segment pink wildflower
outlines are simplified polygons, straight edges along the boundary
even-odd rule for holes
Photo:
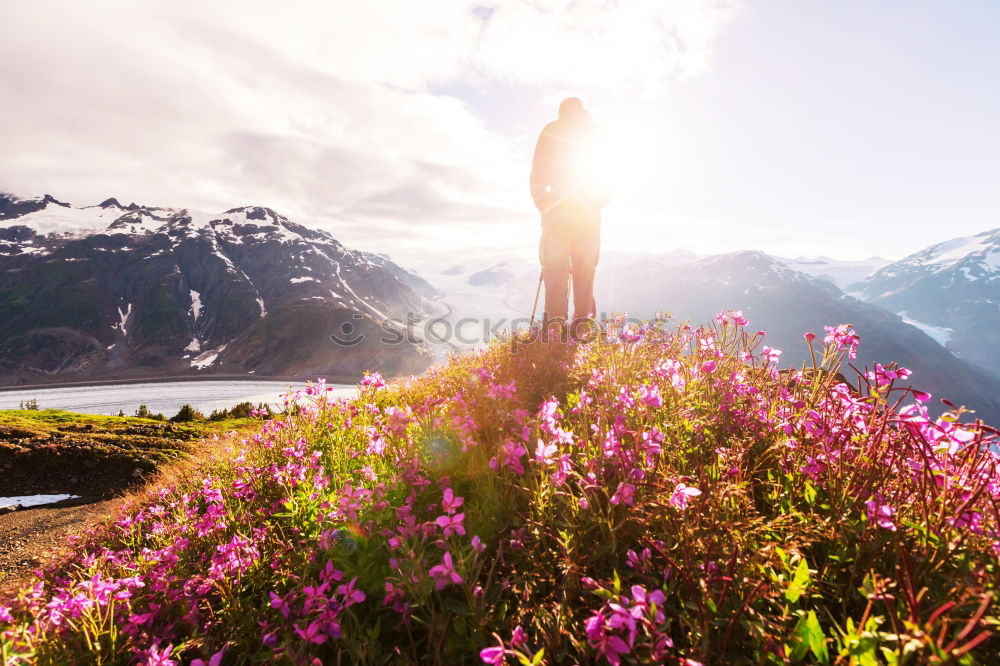
[[[365,452],[370,455],[383,455],[386,445],[385,438],[380,434],[374,426],[367,426],[365,429],[368,440],[368,444]]]
[[[328,639],[328,635],[322,631],[322,624],[320,620],[316,619],[311,622],[304,630],[297,624],[293,625],[294,631],[300,638],[314,644],[322,644]]]
[[[191,661],[190,666],[221,666],[222,662],[222,659],[227,648],[220,650],[211,656],[208,663],[201,659],[195,659]]]
[[[617,504],[622,503],[629,506],[633,506],[634,504],[635,487],[631,484],[622,482],[624,483],[620,483],[610,501],[613,504]]]
[[[761,352],[763,357],[768,363],[778,364],[779,358],[783,351],[764,345]]]
[[[360,590],[355,587],[357,581],[357,577],[353,577],[348,583],[338,586],[337,590],[337,594],[343,596],[345,607],[360,603],[366,600],[366,595]]]
[[[878,526],[889,531],[896,531],[896,526],[893,521],[893,517],[896,512],[895,509],[877,498],[873,500],[868,500],[865,504],[868,518],[875,521]]]
[[[537,461],[544,464],[551,464],[552,458],[557,452],[557,446],[553,443],[545,444],[542,439],[538,439],[535,455],[536,462]]]
[[[861,339],[849,325],[843,324],[836,327],[825,326],[824,329],[826,333],[824,340],[826,344],[836,343],[839,350],[849,349],[849,356],[852,360],[856,359],[857,355],[856,349],[859,344]]]
[[[156,645],[149,648],[146,659],[143,663],[147,666],[178,666],[178,661],[169,658],[173,648],[173,644],[169,644],[160,650]]]
[[[463,524],[464,518],[464,513],[460,513],[454,516],[444,515],[437,517],[436,524],[441,527],[445,538],[448,538],[454,534],[465,535],[466,531]]]
[[[403,613],[407,611],[409,607],[409,603],[404,602],[405,596],[404,590],[390,582],[385,582],[386,593],[383,599],[383,605],[387,606],[391,605],[394,611],[398,613]]]
[[[599,656],[603,656],[613,666],[618,666],[621,662],[621,654],[627,654],[632,650],[629,646],[621,637],[607,633],[605,625],[605,617],[599,612],[585,621],[585,629],[589,644],[597,650]]]
[[[379,372],[366,372],[360,383],[361,387],[369,387],[377,389],[385,386],[385,382],[382,376]]]
[[[643,403],[648,407],[659,408],[663,406],[663,402],[660,392],[659,387],[655,385],[645,385],[639,388],[639,396]]]
[[[678,483],[669,501],[672,506],[682,511],[687,509],[690,498],[702,495],[702,491],[695,487],[688,486],[683,483]]]
[[[521,459],[527,454],[527,450],[521,444],[508,439],[502,446],[502,450],[504,455],[503,464],[512,471],[518,474],[524,474],[524,468]]]
[[[461,584],[463,581],[462,577],[455,571],[452,557],[450,552],[445,552],[442,563],[433,567],[429,570],[429,574],[435,581],[435,590],[440,591],[450,584]]]
[[[443,498],[441,502],[442,510],[448,514],[453,514],[464,504],[464,500],[461,496],[456,496],[451,488],[446,488],[443,494]]]
[[[486,648],[480,651],[480,657],[484,663],[496,666],[504,663],[505,650],[501,642],[501,645]]]

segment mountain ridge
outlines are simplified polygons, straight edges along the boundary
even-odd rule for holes
[[[394,346],[378,344],[385,331],[399,327],[391,321],[428,312],[432,288],[419,277],[379,255],[347,248],[326,231],[309,229],[264,206],[239,206],[218,214],[132,204],[125,208],[113,197],[96,206],[74,207],[47,195],[30,201],[0,194],[0,210],[5,212],[0,234],[0,383],[11,385],[51,381],[170,374],[246,373],[273,376],[330,374],[356,376],[373,366],[389,373],[420,371],[431,360],[420,342],[405,340]],[[349,339],[364,335],[360,342],[338,346],[329,336],[345,330]]]
[[[943,345],[954,353],[995,373],[1000,373],[1000,227],[971,235],[938,242],[884,267],[853,288],[863,298],[918,323],[927,330],[938,333]]]

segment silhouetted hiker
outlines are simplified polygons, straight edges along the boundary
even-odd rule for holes
[[[579,98],[569,97],[560,104],[558,119],[545,126],[535,148],[529,187],[535,204],[541,214],[542,233],[539,252],[545,289],[544,324],[568,319],[569,282],[572,275],[574,319],[578,321],[597,315],[593,291],[594,277],[600,249],[601,209],[610,201],[611,192],[607,183],[596,175],[602,171],[597,163],[598,129]]]

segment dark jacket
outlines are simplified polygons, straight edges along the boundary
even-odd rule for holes
[[[595,124],[586,119],[570,118],[561,118],[546,125],[537,142],[534,154],[530,179],[531,194],[535,205],[542,214],[543,222],[548,218],[553,218],[600,222],[600,211],[611,199],[611,186],[603,179],[596,175],[603,171],[595,162],[600,133]]]

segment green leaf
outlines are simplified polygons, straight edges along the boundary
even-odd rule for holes
[[[810,611],[800,618],[793,631],[793,639],[791,647],[790,658],[793,662],[802,660],[810,651],[819,663],[829,664],[829,656],[826,644],[826,639],[817,617],[815,611]]]
[[[788,557],[784,550],[776,546],[775,551],[779,557],[786,569],[788,568]]]
[[[807,633],[805,626],[807,620],[804,614],[799,620],[795,626],[792,633],[792,641],[788,651],[790,661],[795,662],[801,661],[805,657],[809,650],[809,645]]]
[[[816,488],[810,481],[806,481],[804,489],[804,497],[808,505],[812,505],[815,501],[817,494]]]
[[[531,662],[532,666],[537,666],[542,663],[542,660],[544,656],[544,648],[541,648],[533,657]]]
[[[898,666],[900,662],[899,663],[897,652],[897,650],[886,647],[880,647],[882,654],[886,661],[889,666]]]
[[[806,624],[807,638],[810,650],[816,659],[821,663],[825,664],[829,663],[829,656],[827,648],[825,635],[816,615],[815,611],[810,610],[807,616]]]
[[[810,582],[810,573],[805,558],[801,558],[799,562],[791,582],[785,592],[784,596],[790,602],[795,604],[808,587]]]

